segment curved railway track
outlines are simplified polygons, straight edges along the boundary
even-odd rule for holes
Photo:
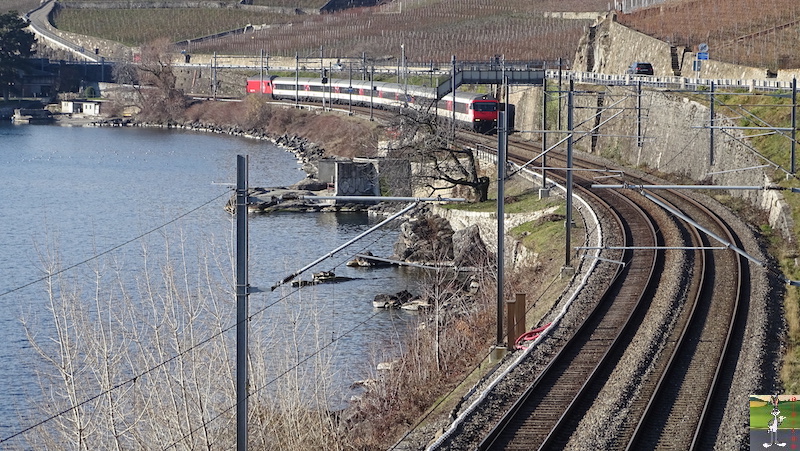
[[[607,262],[592,290],[605,292],[585,321],[568,321],[539,346],[543,349],[512,376],[505,393],[487,395],[483,410],[457,428],[456,437],[438,440],[430,449],[709,449],[719,445],[738,356],[743,347],[751,287],[749,261],[729,250],[656,250],[638,249],[622,251],[603,250],[604,257],[628,262],[624,268],[611,269]],[[601,197],[587,189],[591,181],[575,177],[576,188],[599,209],[607,211],[604,226],[617,228],[626,238],[625,246],[720,246],[717,242],[646,200],[640,193],[606,190]],[[735,232],[721,216],[681,191],[664,191],[656,197],[738,248],[744,248]],[[535,145],[510,142],[509,159],[526,162],[541,151]],[[488,149],[496,148],[496,137],[473,136],[468,145],[480,144]],[[566,158],[556,152],[548,153],[547,166],[564,167]],[[575,158],[575,167],[605,168],[604,164]],[[548,179],[563,179],[563,171],[549,170]],[[631,176],[627,171],[624,182],[648,184]],[[744,438],[724,441],[744,446]],[[375,109],[369,113],[379,116],[392,114]],[[753,283],[763,291],[763,279]],[[656,306],[658,297],[669,299]]]
[[[647,356],[646,369],[637,376],[635,391],[626,402],[624,419],[603,443],[603,449],[713,449],[727,399],[725,394],[736,363],[735,353],[740,347],[746,314],[738,301],[749,293],[747,260],[730,250],[677,250],[659,251],[638,249],[625,251],[623,260],[631,264],[617,275],[596,309],[574,333],[570,340],[521,395],[504,407],[506,414],[481,436],[477,449],[587,449],[586,437],[581,438],[580,431],[589,411],[609,402],[602,394],[605,383],[616,377],[622,356],[634,342],[637,333],[648,328],[648,300],[659,286],[658,277],[644,277],[643,273],[664,273],[662,253],[681,253],[675,260],[683,260],[682,277],[686,283],[680,299],[675,302],[676,313],[660,337],[657,349]],[[660,208],[637,192],[613,193],[606,191],[601,203],[618,214],[626,232],[626,246],[721,246],[715,240],[680,221],[674,221],[673,227],[681,232],[665,238],[641,233],[644,229],[665,230],[669,226],[659,223],[642,227],[656,215],[643,212]],[[736,246],[741,247],[734,231],[717,215],[683,192],[659,193],[659,199]],[[563,165],[563,157],[550,155],[549,166]],[[595,166],[583,160],[575,164],[586,167]],[[590,183],[576,178],[576,184],[586,186]],[[549,171],[550,177],[561,177],[558,171]],[[521,149],[516,145],[509,158]],[[524,162],[527,155],[515,155]]]
[[[614,282],[608,286],[600,301],[567,343],[529,388],[514,404],[509,412],[477,447],[482,450],[490,449],[529,450],[544,442],[553,428],[564,418],[566,412],[579,410],[580,404],[576,402],[590,385],[587,381],[591,381],[601,376],[620,349],[627,345],[635,323],[632,319],[646,303],[646,299],[655,288],[655,272],[662,263],[654,249],[637,252],[624,250],[621,261],[626,264],[614,278]],[[606,200],[625,236],[624,246],[654,247],[662,242],[649,215],[636,204],[623,196],[614,195]]]
[[[701,250],[706,261],[703,281],[692,305],[685,307],[690,313],[680,327],[674,330],[675,344],[664,369],[653,388],[652,393],[627,446],[627,450],[650,449],[713,449],[716,434],[725,404],[718,401],[726,396],[724,376],[734,373],[735,357],[732,353],[736,331],[743,328],[745,310],[739,306],[749,293],[749,278],[748,263],[745,258],[729,250]],[[708,223],[700,225],[740,248],[742,244],[728,225],[715,214],[699,203],[682,195],[684,214]],[[701,235],[703,246],[719,245],[706,235]]]

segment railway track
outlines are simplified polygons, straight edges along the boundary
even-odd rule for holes
[[[606,384],[618,377],[627,354],[636,354],[642,335],[649,333],[653,342],[630,383],[630,395],[622,401],[624,416],[603,439],[601,449],[713,449],[722,418],[746,319],[746,309],[739,306],[739,300],[749,292],[747,261],[730,250],[677,250],[659,251],[639,249],[625,251],[622,259],[631,265],[619,272],[595,309],[541,373],[501,408],[506,412],[500,419],[492,419],[492,428],[483,428],[476,441],[478,449],[585,449],[598,446],[586,433],[588,418],[605,404],[620,403],[620,399],[608,399]],[[692,227],[673,220],[672,226],[654,220],[654,204],[637,193],[605,193],[598,204],[597,196],[584,192],[595,199],[593,203],[613,210],[626,233],[626,246],[720,246],[715,241]],[[660,200],[687,215],[712,232],[737,246],[741,246],[734,231],[716,214],[682,192],[661,193]],[[675,314],[665,319],[652,311],[648,302],[665,281],[656,275],[668,272],[663,266],[665,259],[682,263],[680,295],[670,308]],[[641,232],[647,229],[673,231],[666,237]],[[551,155],[548,166],[563,164],[563,157]],[[464,444],[456,442],[447,442],[439,449],[454,449]],[[585,187],[590,183],[576,178],[576,184]],[[550,171],[550,177],[560,177],[559,171]],[[594,166],[587,161],[575,165]],[[516,155],[526,162],[526,155]],[[539,150],[529,149],[528,155]],[[646,332],[655,329],[660,333]]]
[[[636,252],[625,250],[621,260],[625,265],[614,278],[614,282],[608,286],[599,303],[547,368],[514,404],[511,409],[480,443],[478,449],[484,450],[493,449],[528,450],[546,442],[552,429],[564,418],[566,412],[580,410],[576,401],[590,385],[586,381],[591,381],[603,374],[618,350],[626,346],[634,323],[633,318],[646,302],[646,298],[655,288],[655,272],[662,264],[655,250]],[[636,204],[623,196],[615,195],[606,200],[625,236],[624,246],[654,247],[661,243],[650,216]]]
[[[651,391],[651,395],[626,449],[709,449],[713,447],[725,404],[718,401],[727,397],[727,385],[724,377],[733,373],[735,361],[732,351],[735,347],[736,332],[742,328],[746,319],[740,306],[749,293],[749,276],[747,259],[729,250],[703,250],[704,277],[693,303],[685,308],[690,313],[680,327],[674,330],[674,346],[664,370]],[[721,218],[693,199],[682,196],[684,213],[693,218],[699,218],[703,227],[740,248],[741,244],[733,231]],[[706,235],[701,235],[703,246],[718,245]]]
[[[504,393],[490,394],[479,411],[457,428],[456,437],[437,440],[431,449],[710,449],[718,446],[724,429],[723,418],[732,401],[730,391],[744,341],[752,271],[746,260],[729,250],[639,250],[603,251],[603,257],[627,262],[624,268],[605,263],[591,289],[606,287],[599,303],[584,303],[576,316],[582,316],[591,304],[593,313],[583,321],[564,321],[541,346],[542,350],[508,377]],[[600,197],[587,189],[591,181],[575,177],[576,188],[605,214],[604,225],[616,229],[626,237],[625,246],[719,246],[713,239],[669,215],[637,192],[620,193],[608,190]],[[725,219],[681,191],[659,193],[659,200],[682,212],[734,246],[745,247]],[[508,158],[524,162],[540,153],[539,147],[512,142]],[[496,145],[496,136],[474,136],[467,141],[492,150]],[[548,156],[548,167],[563,167],[565,158],[552,151]],[[575,167],[597,168],[606,166],[576,158]],[[547,171],[549,180],[565,178],[558,170]],[[650,184],[626,173],[625,182]],[[735,437],[724,442],[743,447],[744,439]],[[760,291],[765,289],[766,278],[757,278]],[[755,244],[748,236],[748,247]],[[386,114],[376,109],[375,116]]]

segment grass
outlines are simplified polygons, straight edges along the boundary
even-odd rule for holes
[[[800,402],[796,401],[781,401],[778,406],[782,416],[787,417],[780,426],[780,429],[795,429],[800,428],[800,417],[797,413],[800,409]],[[750,406],[750,427],[756,429],[766,429],[769,421],[774,417],[771,415],[772,407],[771,403],[761,406]]]
[[[545,217],[542,221],[531,221],[511,229],[510,235],[522,242],[524,246],[532,250],[541,254],[549,254],[559,252],[563,247],[565,240],[564,207],[558,209],[556,214]]]
[[[562,199],[552,197],[539,199],[538,190],[531,190],[524,188],[524,183],[512,182],[506,186],[506,201],[504,205],[504,210],[506,214],[520,213],[524,213],[543,210],[555,205],[561,205],[564,203]],[[444,208],[478,212],[495,212],[497,208],[496,191],[493,198],[483,202],[460,204],[449,204],[444,206]]]

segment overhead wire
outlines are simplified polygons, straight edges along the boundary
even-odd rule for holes
[[[37,279],[12,289],[0,293],[0,298],[36,284],[46,280],[54,276],[61,274],[88,263],[108,254],[164,228],[197,211],[226,195],[233,190],[229,188],[221,194],[209,200],[194,208],[183,213],[164,223],[110,248],[78,262],[53,272],[48,272],[48,274]]]
[[[0,444],[7,442],[47,423],[80,407],[129,384],[134,383],[139,379],[189,353],[236,328],[240,324],[236,322],[187,348],[167,359],[74,405],[64,409],[52,415],[9,436],[0,439]],[[224,193],[200,205],[165,223],[119,245],[113,247],[81,262],[72,265],[48,276],[59,274],[96,259],[171,224],[184,217],[200,209],[231,191],[231,188]],[[370,316],[300,361],[295,365],[277,376],[258,389],[248,395],[255,393],[278,380],[307,361],[363,325],[382,312],[375,312]],[[302,284],[288,293],[248,315],[244,322],[248,322],[302,289]],[[217,415],[203,423],[200,427],[207,425],[235,407],[238,403],[224,410]],[[362,250],[385,236],[388,231],[365,246]],[[0,295],[1,296],[23,288],[24,286]],[[176,441],[165,449],[171,448],[176,445]],[[30,286],[38,281],[25,285]],[[194,429],[189,435],[198,430]],[[43,277],[40,281],[48,277]]]
[[[380,311],[377,311],[342,334],[338,337],[328,342],[312,353],[299,360],[296,364],[277,375],[263,385],[248,392],[245,398],[247,399],[274,383],[286,375],[298,368],[306,362],[320,354],[323,351],[356,330],[381,313]],[[177,440],[162,449],[165,450],[175,447],[182,440],[192,435],[196,432],[205,427],[226,413],[237,407],[239,403],[237,402],[219,412],[218,414],[199,425]]]
[[[144,370],[129,378],[80,402],[46,418],[7,437],[0,439],[0,444],[6,442],[42,425],[54,419],[71,412],[82,406],[131,383],[135,383],[139,379],[160,368],[186,354],[193,352],[200,347],[236,328],[239,323],[237,322],[219,331],[165,360]],[[297,292],[298,288],[283,296],[262,308],[254,314],[249,316],[244,322],[250,321],[253,316],[261,313]]]

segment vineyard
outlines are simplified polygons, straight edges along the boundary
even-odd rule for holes
[[[129,46],[137,46],[155,39],[164,37],[173,42],[201,37],[219,32],[242,27],[248,24],[278,24],[287,22],[291,16],[269,13],[258,13],[237,9],[205,9],[171,8],[169,9],[98,9],[94,10],[76,9],[61,9],[55,18],[54,25],[60,29],[76,33],[101,37],[123,43]]]
[[[375,8],[355,9],[329,15],[307,16],[292,22],[291,26],[275,27],[246,34],[193,44],[186,50],[198,53],[217,51],[234,54],[256,54],[262,49],[273,56],[294,56],[296,51],[302,57],[318,56],[322,47],[326,56],[338,58],[360,57],[363,53],[372,57],[399,56],[401,44],[405,47],[405,55],[409,63],[422,63],[448,61],[453,54],[460,60],[483,60],[491,56],[501,54],[512,60],[554,60],[560,58],[571,59],[580,38],[591,23],[587,20],[567,20],[545,17],[543,13],[554,8],[554,2],[495,2],[487,0],[457,0],[451,1],[418,0],[402,2],[402,8]],[[560,2],[561,10],[570,2]]]
[[[543,13],[551,11],[603,11],[607,6],[607,0],[547,0],[534,2],[519,0],[496,2],[488,0],[409,0],[372,8],[359,8],[331,14],[315,15],[290,15],[268,14],[229,8],[215,9],[192,9],[122,10],[118,9],[78,10],[63,9],[54,20],[56,26],[67,31],[110,39],[129,45],[139,45],[159,37],[168,37],[173,43],[255,24],[278,25],[233,36],[190,44],[188,51],[194,53],[258,54],[262,49],[273,56],[318,56],[322,47],[326,56],[339,58],[368,56],[374,58],[389,56],[400,57],[400,46],[404,44],[408,63],[426,63],[430,61],[448,61],[453,54],[460,60],[483,59],[499,54],[517,60],[572,58],[578,41],[591,21],[585,20],[565,20],[545,17]],[[319,0],[253,0],[256,5],[280,6],[293,5],[304,7],[326,3]]]
[[[618,21],[624,25],[678,46],[689,46],[696,51],[697,44],[706,43],[710,46],[710,58],[722,61],[756,67],[766,67],[774,70],[800,67],[800,54],[796,50],[800,45],[800,3],[796,0],[686,0],[681,2],[674,2],[653,8],[619,16]]]
[[[252,0],[252,5],[265,6],[289,8],[314,9],[321,9],[327,2],[327,0]]]
[[[10,11],[16,11],[23,14],[35,8],[39,5],[39,0],[4,0],[0,2],[0,13],[4,13]]]
[[[510,0],[499,2],[488,0],[406,0],[390,2],[374,8],[361,8],[323,15],[288,15],[261,13],[234,8],[208,9],[135,9],[62,10],[55,19],[55,26],[68,31],[111,39],[129,45],[140,45],[159,37],[166,37],[175,42],[192,39],[254,24],[276,25],[258,30],[252,28],[246,33],[190,44],[186,50],[196,53],[258,54],[262,50],[273,56],[317,57],[323,48],[325,56],[339,58],[376,58],[399,57],[401,44],[409,63],[426,64],[431,61],[448,61],[453,54],[460,60],[482,60],[495,55],[502,55],[511,60],[571,59],[580,38],[591,23],[587,20],[565,20],[548,17],[543,13],[553,11],[603,12],[611,5],[624,4],[605,0]],[[700,42],[709,44],[712,59],[738,64],[777,69],[800,67],[800,54],[794,50],[800,46],[800,2],[796,0],[675,0],[617,17],[620,23],[675,45],[695,50]],[[325,0],[252,0],[253,5],[317,9],[325,4]],[[26,11],[36,6],[38,0],[5,0],[1,9]]]
[[[251,0],[248,4],[257,5],[290,8],[313,9],[319,9],[327,3],[327,0]],[[96,3],[100,2],[115,3],[120,3],[120,0],[66,0],[66,3],[76,3],[87,2]],[[214,0],[215,3],[235,5],[241,2],[238,0]],[[158,3],[186,3],[186,0],[158,0]],[[145,4],[153,0],[144,0],[135,2],[141,4]]]

